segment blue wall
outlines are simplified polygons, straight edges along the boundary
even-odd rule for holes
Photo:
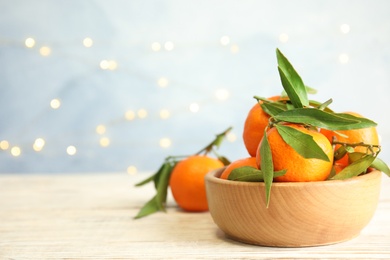
[[[247,112],[255,102],[253,95],[268,96],[279,94],[282,90],[276,66],[275,48],[279,47],[294,65],[307,85],[319,90],[312,98],[322,101],[333,98],[332,108],[337,111],[355,111],[378,122],[383,146],[381,158],[390,162],[390,124],[388,119],[390,88],[390,1],[303,1],[215,1],[149,1],[102,1],[97,0],[83,1],[4,1],[0,2],[0,141],[7,141],[0,150],[0,173],[22,172],[125,172],[130,166],[139,172],[154,171],[166,156],[195,153],[229,126],[233,126],[231,140],[224,143],[218,151],[233,160],[247,156],[241,137],[243,125]],[[35,151],[32,146],[38,137],[46,141],[40,151]],[[167,137],[172,144],[168,147],[161,147],[160,140]],[[54,99],[61,101],[58,109],[50,108],[50,102]],[[36,42],[30,49],[24,43],[30,36]],[[74,146],[78,151],[73,156],[67,153],[68,146]],[[188,109],[194,102],[200,107],[196,114]],[[12,156],[12,147],[20,147],[20,156]],[[83,40],[88,37],[92,40],[92,46],[84,47]],[[163,119],[160,115],[161,110],[168,111],[170,117]],[[98,125],[105,126],[104,134],[95,132]],[[228,94],[227,99],[217,99],[216,93]],[[124,115],[128,111],[136,116],[128,121]],[[100,143],[102,138],[109,141],[109,145],[103,148]],[[161,78],[165,79],[165,86],[159,86]],[[112,65],[112,69],[104,69],[107,63]],[[147,116],[142,118],[142,111],[147,111]]]

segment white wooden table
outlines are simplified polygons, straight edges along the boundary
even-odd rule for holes
[[[311,258],[343,259],[347,258],[360,259],[375,258],[390,259],[390,178],[383,175],[380,202],[374,218],[358,237],[347,242],[327,246],[300,248],[272,248],[244,244],[227,239],[213,222],[209,213],[184,213],[176,207],[172,197],[168,197],[168,213],[157,213],[142,219],[134,220],[133,218],[144,203],[152,197],[154,191],[152,184],[135,189],[133,184],[147,176],[141,174],[134,176],[123,174],[72,174],[48,175],[0,174],[0,259],[180,259],[220,259]]]

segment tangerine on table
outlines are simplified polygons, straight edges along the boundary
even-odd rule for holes
[[[228,165],[224,170],[221,175],[220,178],[224,179],[228,179],[228,177],[233,170],[240,167],[246,166],[250,166],[255,168],[258,169],[258,167],[256,161],[256,157],[247,157],[249,158],[245,158],[237,160]]]
[[[257,102],[250,110],[246,118],[244,125],[243,134],[243,138],[244,144],[250,156],[255,157],[256,155],[256,151],[261,140],[263,136],[265,127],[268,125],[270,116],[265,112]],[[275,96],[268,98],[269,100],[276,101],[280,99],[280,96]]]
[[[334,136],[337,141],[351,144],[356,143],[362,142],[366,144],[379,145],[379,138],[375,127],[370,127],[368,128],[357,129],[347,130],[341,130],[333,131],[325,129],[321,129],[320,132],[326,136],[331,143],[332,143]],[[349,164],[348,159],[348,155],[344,155],[341,159],[337,160],[338,164],[346,166]],[[354,148],[354,152],[359,152],[366,153],[367,151],[367,147],[358,146]],[[359,117],[363,117],[359,114],[354,112],[347,112],[345,113]],[[337,144],[334,149],[337,150],[341,145]]]
[[[210,171],[224,166],[222,162],[216,159],[207,156],[195,155],[186,158],[177,163],[172,172],[170,178],[170,185],[173,196],[178,206],[187,211],[207,211],[208,207],[205,188],[204,177]]]
[[[267,135],[272,155],[274,171],[287,170],[286,174],[279,177],[275,177],[275,181],[286,182],[296,182],[319,181],[325,181],[331,172],[333,161],[333,147],[325,136],[319,132],[305,128],[301,125],[293,124],[289,124],[289,126],[312,136],[314,141],[319,145],[328,157],[330,161],[326,161],[315,158],[310,158],[308,159],[303,157],[284,141],[275,127],[267,131]],[[261,156],[258,150],[256,156],[257,164],[260,165],[261,160]]]

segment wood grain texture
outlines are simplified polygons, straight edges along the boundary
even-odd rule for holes
[[[246,182],[234,182],[218,178],[223,169],[214,171],[206,176],[206,186],[210,212],[216,224],[229,236],[240,241],[266,246],[291,247],[316,246],[335,243],[356,237],[372,218],[377,206],[380,190],[381,172],[375,171],[369,174],[346,180],[314,182],[294,182],[288,183],[277,182],[272,185],[270,206],[266,209],[265,187],[264,183]]]
[[[185,213],[178,209],[170,195],[167,213],[158,213],[139,220],[133,220],[139,209],[153,194],[153,185],[137,188],[133,184],[147,176],[142,174],[131,176],[124,174],[44,175],[2,174],[0,178],[0,259],[212,259],[230,259],[298,258],[359,259],[390,259],[390,178],[383,176],[380,200],[377,210],[373,218],[359,236],[347,242],[326,246],[302,248],[277,248],[248,245],[228,239],[214,223],[209,213]]]

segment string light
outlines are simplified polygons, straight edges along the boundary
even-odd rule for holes
[[[106,127],[103,125],[98,125],[96,128],[96,133],[100,135],[104,134],[106,131]]]
[[[127,168],[127,173],[130,175],[135,175],[137,172],[137,168],[134,166],[132,165]]]
[[[227,36],[222,36],[220,39],[220,41],[221,45],[226,46],[230,43],[230,38]]]
[[[38,152],[42,150],[45,144],[45,140],[42,138],[37,138],[34,142],[33,147],[34,151]]]
[[[126,111],[125,115],[125,119],[129,121],[134,119],[135,117],[135,112],[131,110],[127,110],[129,111]]]
[[[235,54],[239,52],[239,46],[237,44],[233,44],[230,48],[231,53]]]
[[[175,44],[171,41],[166,41],[163,45],[158,42],[154,42],[150,45],[151,51],[158,52],[163,48],[167,51],[171,51],[175,49]],[[145,118],[149,115],[146,109],[140,109],[136,112],[132,110],[126,111],[124,116],[126,120],[130,121],[135,119],[137,115],[141,119]],[[231,44],[231,39],[227,36],[222,36],[219,43],[223,46],[229,46],[230,52],[234,54],[239,52],[241,48],[236,44]],[[119,64],[114,60],[105,59],[100,61],[99,65],[102,70],[116,70]],[[218,89],[214,92],[217,99],[222,101],[228,99],[230,95],[229,91],[225,89]],[[36,138],[33,144],[34,151],[39,152],[45,147],[45,140],[42,138]],[[169,138],[161,138],[158,145],[162,148],[167,148],[172,146],[172,140]],[[20,156],[25,147],[13,146],[10,150],[11,155],[16,157]],[[160,77],[157,81],[158,87],[165,88],[170,84],[169,80],[165,77]],[[34,48],[36,45],[36,40],[30,37],[25,39],[24,44],[26,48]],[[42,46],[39,50],[40,55],[45,56],[51,55],[52,49],[47,46]],[[109,147],[112,141],[106,137],[101,137],[99,141],[100,147]],[[87,37],[82,40],[82,43],[85,48],[89,48],[94,45],[94,41],[91,38]],[[159,112],[160,119],[166,119],[172,115],[168,109],[161,109]],[[58,109],[61,105],[61,101],[57,98],[50,100],[50,107],[53,109]],[[189,112],[196,113],[201,109],[198,103],[194,102],[189,105]],[[106,126],[102,124],[97,126],[95,130],[97,134],[102,135],[106,133]],[[339,62],[344,64],[349,62],[349,57],[346,53],[339,54]],[[75,155],[77,152],[76,146],[71,145],[66,148],[67,155]],[[8,150],[10,146],[9,142],[3,139],[0,143],[0,150]],[[340,31],[345,34],[350,33],[350,27],[347,23],[340,26]],[[278,40],[282,43],[288,42],[289,36],[285,33],[281,33]],[[237,136],[233,133],[228,133],[227,138],[228,142],[234,142],[237,140]],[[132,174],[136,174],[138,170],[135,166],[131,165],[127,168],[127,173]]]
[[[6,140],[2,140],[0,143],[0,148],[1,150],[5,150],[9,149],[9,142]]]
[[[162,148],[166,148],[170,147],[172,143],[170,139],[168,138],[163,138],[161,139],[160,139],[159,143]]]
[[[289,36],[285,33],[281,33],[279,36],[279,40],[281,43],[285,43],[289,40]]]
[[[145,109],[139,109],[137,112],[138,117],[142,119],[147,117],[148,113]]]
[[[105,60],[105,59],[101,61],[99,65],[102,70],[113,70],[117,69],[117,65],[118,66],[116,61],[112,60]]]
[[[168,86],[168,82],[169,83],[167,78],[163,77],[162,77],[158,79],[157,83],[159,87],[164,88]]]
[[[12,156],[17,157],[21,155],[21,148],[17,146],[15,146],[11,148],[11,155],[14,155]]]
[[[230,142],[235,142],[237,139],[237,137],[234,133],[230,132],[226,135],[227,140]]]
[[[50,107],[53,109],[58,109],[61,105],[61,103],[59,99],[55,98],[56,99],[52,99],[50,103]]]
[[[49,56],[51,53],[51,48],[50,48],[46,46],[42,46],[39,50],[40,54],[43,56]]]
[[[349,59],[349,56],[345,53],[343,53],[339,55],[339,61],[341,64],[345,64],[348,63]]]
[[[170,117],[170,112],[166,109],[161,109],[160,112],[160,118],[162,119],[166,119]]]
[[[340,31],[345,34],[349,33],[350,31],[350,26],[347,24],[342,24],[340,27]]]
[[[69,146],[68,146],[66,150],[67,154],[72,156],[76,154],[77,150],[75,146],[71,145]]]
[[[110,139],[106,137],[101,137],[99,142],[102,147],[108,147],[110,144]]]
[[[161,44],[157,42],[153,42],[151,46],[151,49],[156,52],[161,50]]]
[[[198,112],[200,108],[198,104],[196,103],[192,103],[191,105],[190,103],[189,109],[192,113],[196,113]]]
[[[228,99],[230,94],[229,93],[226,89],[218,89],[217,91],[216,89],[215,95],[218,100],[224,100]]]
[[[83,39],[83,45],[87,48],[88,48],[92,47],[93,43],[93,40],[91,38],[87,37]]]
[[[28,37],[25,41],[25,46],[28,48],[33,48],[35,45],[35,41],[34,39],[30,37],[29,39]]]
[[[173,42],[169,41],[165,42],[164,46],[165,50],[170,51],[172,51],[174,49],[174,45]]]

